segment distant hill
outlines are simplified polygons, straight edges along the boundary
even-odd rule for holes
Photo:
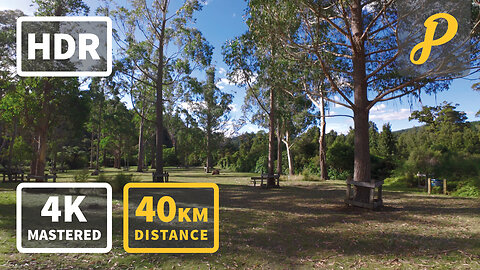
[[[424,126],[423,124],[422,126],[414,127],[400,130],[394,131],[393,132],[394,134],[399,135],[403,133],[408,132],[412,130],[418,130],[423,128]],[[473,121],[468,123],[472,124],[471,125],[475,126],[480,129],[480,121]]]
[[[399,135],[403,133],[408,132],[412,130],[418,130],[423,128],[425,126],[417,126],[419,127],[415,127],[404,129],[399,130],[391,132],[394,134]]]

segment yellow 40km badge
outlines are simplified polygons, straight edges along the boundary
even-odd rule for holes
[[[213,253],[217,251],[219,246],[219,190],[217,185],[212,183],[129,183],[124,188],[124,249],[131,253]]]

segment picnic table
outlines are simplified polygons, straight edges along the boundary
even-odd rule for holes
[[[56,173],[51,174],[53,175],[45,174],[44,176],[28,175],[27,174],[26,180],[29,181],[32,179],[36,181],[37,182],[48,182],[48,179],[52,179],[53,182],[57,182],[56,181],[57,176]]]
[[[53,175],[46,174],[42,176],[31,175],[29,174],[25,176],[23,171],[16,171],[14,172],[3,172],[3,182],[22,182],[25,180],[27,181],[34,180],[38,182],[48,181],[48,179],[52,179],[54,183],[55,182],[57,177],[56,173],[51,174]]]
[[[158,174],[155,170],[152,174],[153,182],[169,182],[169,173],[165,171],[161,174]]]
[[[347,189],[346,194],[345,204],[350,205],[366,208],[373,209],[379,208],[379,207],[383,206],[382,190],[382,186],[385,182],[383,180],[379,181],[373,180],[373,179],[369,182],[354,181],[350,179],[346,180],[347,185]],[[352,186],[370,188],[369,201],[365,203],[354,200],[354,194]],[[377,194],[377,198],[375,198],[375,193]],[[377,192],[374,191],[377,189]]]
[[[260,187],[265,187],[267,186],[266,183],[264,185],[264,180],[267,181],[270,177],[271,179],[272,175],[265,174],[261,174],[261,176],[259,177],[251,177],[251,181],[250,181],[253,185],[255,187],[258,181],[260,185]],[[273,177],[275,181],[275,187],[279,187],[279,183],[280,175],[278,174],[274,174]]]
[[[3,171],[3,182],[11,182],[24,181],[24,172],[20,170],[16,170],[14,171]]]

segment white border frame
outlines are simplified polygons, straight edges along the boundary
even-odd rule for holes
[[[16,32],[17,50],[16,61],[16,70],[18,75],[22,77],[80,77],[84,76],[99,77],[108,77],[112,72],[112,20],[108,17],[104,17],[94,16],[90,17],[86,16],[82,17],[70,17],[66,16],[48,17],[28,17],[24,16],[17,19]],[[44,21],[51,22],[107,22],[107,71],[22,71],[22,31],[22,27],[21,29],[22,22],[46,22]]]
[[[16,193],[16,242],[17,250],[21,253],[108,253],[112,248],[112,189],[109,183],[21,183],[17,186]],[[26,248],[22,247],[22,189],[24,188],[105,188],[107,191],[107,246],[104,248]]]

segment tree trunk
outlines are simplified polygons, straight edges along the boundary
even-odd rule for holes
[[[207,168],[206,172],[210,174],[210,170],[212,167],[211,139],[212,133],[211,121],[210,112],[207,116],[206,138],[206,147],[207,157],[206,168]]]
[[[36,130],[36,145],[34,155],[35,153],[35,161],[32,165],[31,171],[33,175],[40,176],[44,176],[44,174],[46,163],[47,149],[48,145],[47,142],[47,138],[49,123],[50,110],[49,105],[50,97],[50,93],[52,89],[52,85],[48,78],[44,81],[41,114],[40,112],[38,128]]]
[[[269,133],[268,156],[268,174],[269,176],[267,182],[267,187],[270,187],[275,186],[275,180],[273,176],[274,172],[274,152],[275,122],[275,103],[274,92],[273,88],[270,88],[270,102],[269,125]]]
[[[40,176],[44,176],[45,167],[46,167],[47,143],[48,123],[48,119],[41,119],[40,123],[37,140],[38,139],[37,147],[38,145],[37,152],[37,157],[35,167],[35,175]],[[47,118],[44,116],[42,116],[42,118]]]
[[[103,158],[102,162],[104,167],[107,167],[107,151],[105,147],[103,150]]]
[[[97,148],[96,165],[95,169],[98,173],[99,171],[99,167],[100,149],[101,133],[102,125],[103,111],[105,92],[105,90],[102,84],[102,94],[100,98],[101,98],[99,106],[98,124],[97,129]],[[106,155],[104,150],[104,152],[104,167],[105,165],[105,157]]]
[[[289,170],[289,174],[290,176],[294,175],[294,171],[293,158],[291,152],[291,146],[289,138],[289,133],[287,129],[285,132],[285,137],[286,137],[283,141],[286,147],[287,153],[287,157]]]
[[[370,167],[369,138],[369,112],[368,108],[369,104],[367,93],[366,64],[365,47],[364,43],[361,39],[363,32],[363,23],[361,0],[354,0],[351,4],[351,25],[353,40],[352,48],[353,52],[352,60],[353,64],[354,96],[354,126],[355,130],[354,147],[354,181],[360,181],[369,182],[371,174]],[[356,187],[354,200],[361,202],[368,202],[369,198],[370,188]]]
[[[17,117],[14,117],[13,122],[14,125],[11,139],[10,141],[8,159],[7,163],[8,168],[7,169],[10,174],[12,171],[12,163],[14,148],[15,141],[17,134],[17,129],[18,122]]]
[[[321,115],[321,121],[319,139],[319,156],[320,174],[321,180],[326,180],[328,179],[328,175],[326,163],[326,151],[325,136],[326,130],[325,109],[325,101],[322,96],[321,101],[321,107],[320,111]]]
[[[57,168],[57,151],[58,153],[57,149],[58,151],[57,147],[55,147],[53,155],[52,166],[53,172],[55,172],[56,174]]]
[[[94,137],[94,133],[92,129],[91,138],[90,153],[90,157],[89,168],[94,168],[94,162],[95,148]]]
[[[287,150],[287,155],[289,170],[289,175],[292,176],[294,175],[294,172],[293,159],[291,155],[290,147],[288,147]]]
[[[33,134],[32,143],[33,153],[31,162],[30,163],[30,175],[36,175],[36,169],[37,157],[36,150],[38,146],[37,139],[36,131],[34,135]]]
[[[121,169],[121,165],[122,153],[120,150],[115,150],[113,154],[114,154],[114,168],[119,169]],[[121,147],[117,148],[117,149],[121,149],[119,148]]]
[[[281,134],[280,119],[278,119],[277,122],[277,162],[277,174],[280,175],[282,174],[282,141]]]
[[[166,6],[163,14],[162,23],[160,32],[158,54],[158,67],[156,81],[156,101],[155,105],[156,115],[156,147],[155,166],[156,172],[153,181],[158,182],[163,181],[163,177],[158,176],[163,173],[163,107],[163,85],[164,57],[164,42],[166,22],[166,11],[167,13]]]
[[[140,122],[139,133],[138,152],[137,172],[143,172],[144,162],[144,121],[143,108],[142,110],[141,120]]]

